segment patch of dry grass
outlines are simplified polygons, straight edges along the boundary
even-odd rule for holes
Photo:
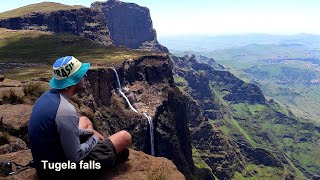
[[[166,172],[164,172],[164,169],[160,169],[156,171],[150,170],[148,171],[147,178],[149,180],[166,180],[168,179],[166,175],[165,176]]]
[[[3,93],[0,97],[0,104],[22,104],[24,101],[23,96],[20,95],[15,91],[11,89],[8,91]]]
[[[27,83],[23,88],[23,91],[26,97],[32,101],[33,102],[45,92],[46,90],[42,85],[40,82],[31,82]]]

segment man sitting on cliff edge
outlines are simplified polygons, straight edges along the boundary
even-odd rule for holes
[[[78,174],[79,171],[57,171],[53,169],[45,168],[42,161],[48,161],[49,163],[76,162],[93,160],[100,163],[102,167],[107,166],[112,166],[120,159],[128,159],[128,152],[127,146],[131,143],[132,139],[131,135],[126,131],[121,131],[116,133],[105,139],[101,134],[94,130],[91,121],[85,117],[78,117],[77,113],[74,107],[69,101],[72,96],[84,89],[84,76],[90,67],[90,63],[82,63],[72,56],[66,56],[55,61],[53,65],[53,76],[49,84],[53,88],[46,92],[39,97],[33,108],[29,123],[28,133],[32,154],[36,167],[37,173],[40,179],[59,179],[67,177],[71,174]],[[80,141],[80,136],[87,136],[86,142],[81,143]]]

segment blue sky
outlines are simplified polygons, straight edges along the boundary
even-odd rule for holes
[[[282,34],[296,34],[301,33],[320,34],[320,13],[319,9],[320,5],[320,0],[123,0],[126,2],[132,2],[149,8],[154,26],[157,31],[158,36],[179,35],[215,35],[234,34],[257,33]],[[12,0],[7,3],[1,3],[0,12],[23,6],[28,4],[42,2],[38,0]],[[71,5],[80,4],[89,7],[93,1],[89,0],[51,0],[54,2],[58,2]]]

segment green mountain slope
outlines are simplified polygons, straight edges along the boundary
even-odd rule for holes
[[[320,105],[320,50],[315,46],[311,46],[303,43],[299,44],[291,42],[292,43],[268,44],[252,44],[241,47],[237,47],[219,50],[215,50],[210,52],[197,52],[198,55],[204,55],[214,59],[219,63],[232,68],[231,71],[237,74],[238,77],[245,79],[260,86],[266,96],[275,99],[284,106],[300,117],[312,120],[319,124],[320,116],[318,109]]]
[[[244,82],[227,71],[216,70],[207,65],[196,62],[194,56],[187,56],[175,59],[180,69],[176,70],[177,74],[175,80],[178,86],[204,106],[205,113],[209,116],[211,111],[215,114],[211,120],[211,123],[218,126],[225,135],[233,140],[238,146],[240,151],[246,158],[243,162],[244,166],[243,170],[235,173],[233,179],[254,178],[277,179],[294,176],[300,179],[307,177],[311,178],[316,175],[320,174],[319,168],[320,152],[320,128],[311,123],[305,122],[297,118],[290,112],[273,100],[266,100],[258,87]],[[215,104],[219,102],[218,108],[210,108],[205,104],[205,100],[197,98],[196,93],[204,89],[198,84],[194,87],[194,82],[190,81],[185,74],[180,72],[189,70],[204,77],[203,82],[208,81],[212,92],[216,100]],[[182,66],[178,63],[185,64]]]

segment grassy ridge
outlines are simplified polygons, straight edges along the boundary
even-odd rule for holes
[[[235,117],[247,118],[245,122],[239,120],[239,123],[245,131],[249,133],[254,141],[262,147],[275,151],[281,150],[293,161],[294,165],[307,172],[309,171],[315,174],[319,174],[320,163],[319,165],[320,156],[317,156],[320,152],[319,138],[320,140],[319,132],[314,129],[313,125],[306,123],[302,123],[292,118],[290,118],[275,109],[279,108],[267,107],[261,108],[261,105],[257,105],[256,109],[261,109],[260,113],[253,114],[248,107],[253,105],[237,104],[233,110],[235,111]],[[247,125],[252,123],[256,125],[256,127]],[[266,132],[265,134],[261,134],[261,132]]]
[[[282,175],[282,171],[276,168],[271,167],[262,165],[248,164],[245,168],[240,174],[240,172],[236,172],[233,178],[235,180],[258,180],[262,179],[267,180],[276,180],[281,179]]]
[[[32,4],[25,6],[12,10],[1,13],[0,14],[0,19],[5,19],[10,18],[23,16],[27,14],[38,12],[42,12],[46,13],[54,11],[62,10],[77,9],[84,8],[84,6],[77,5],[73,6],[65,5],[60,3],[48,2],[41,2],[43,3]]]

